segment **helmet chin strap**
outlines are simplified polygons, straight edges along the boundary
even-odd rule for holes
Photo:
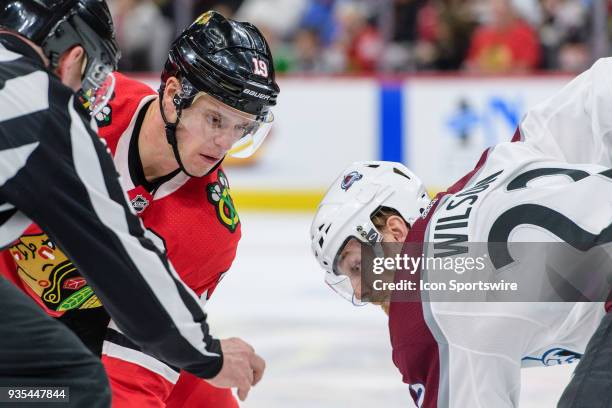
[[[182,104],[177,101],[177,96],[174,97],[174,103],[177,110],[177,120],[173,123],[168,121],[163,106],[163,92],[161,89],[159,93],[160,112],[165,125],[165,131],[167,142],[171,145],[175,159],[179,166],[180,170],[190,177],[197,177],[197,176],[190,174],[186,169],[181,159],[176,136],[176,130],[180,121],[182,110]],[[218,163],[209,170],[203,177],[215,171],[220,166],[223,159],[221,159]]]

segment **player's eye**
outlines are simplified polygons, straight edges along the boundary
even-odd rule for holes
[[[246,136],[250,134],[254,134],[257,129],[258,125],[258,124],[254,123],[251,123],[247,124],[237,125],[235,128],[238,134],[242,137]]]
[[[216,128],[221,128],[223,124],[223,122],[221,116],[217,114],[209,112],[210,113],[206,113],[205,117],[207,122],[211,127]]]
[[[247,127],[242,125],[237,125],[239,126],[235,126],[235,128],[236,134],[240,137],[242,137],[246,136],[249,132],[248,128]]]

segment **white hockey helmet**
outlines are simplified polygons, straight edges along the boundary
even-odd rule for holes
[[[367,162],[355,162],[343,171],[330,187],[319,206],[311,227],[312,250],[317,260],[326,272],[325,281],[335,291],[356,305],[364,304],[356,296],[348,276],[340,272],[336,266],[338,257],[347,243],[354,237],[360,242],[374,246],[382,241],[382,234],[371,221],[371,216],[382,207],[388,207],[397,211],[411,227],[431,201],[421,180],[403,165],[395,162],[369,161]]]

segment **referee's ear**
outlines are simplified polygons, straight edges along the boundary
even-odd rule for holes
[[[82,77],[87,60],[86,59],[86,55],[83,48],[77,45],[64,52],[60,58],[55,72],[60,78],[63,84],[67,86],[76,92],[82,87]]]

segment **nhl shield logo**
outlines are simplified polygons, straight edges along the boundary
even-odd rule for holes
[[[345,191],[346,191],[357,181],[363,178],[362,174],[356,171],[353,171],[346,175],[345,175],[341,183],[341,189]]]
[[[143,195],[139,194],[138,194],[130,201],[132,208],[137,212],[135,213],[139,214],[144,211],[149,204],[149,202]]]

